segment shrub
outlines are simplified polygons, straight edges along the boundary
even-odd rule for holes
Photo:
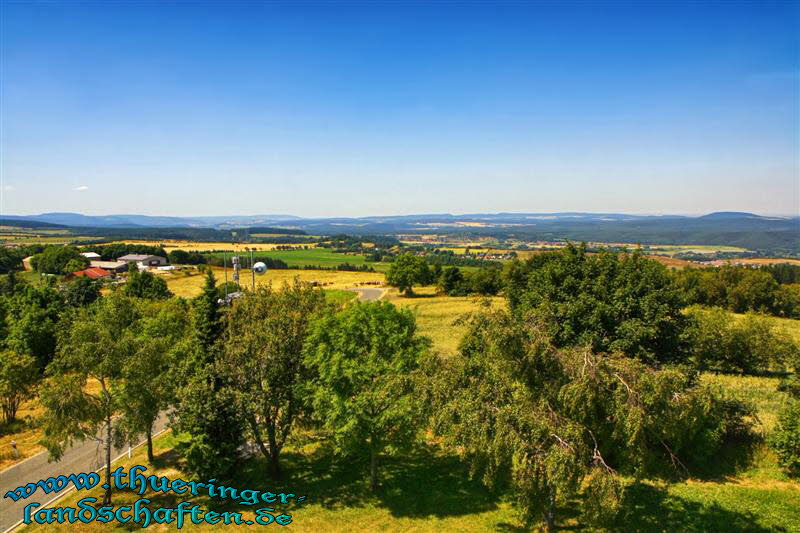
[[[778,459],[780,464],[790,476],[800,476],[800,401],[792,400],[787,407],[782,410],[779,416],[779,422],[775,432],[769,437],[769,443],[778,455]]]

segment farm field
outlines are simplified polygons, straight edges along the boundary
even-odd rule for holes
[[[233,251],[244,253],[246,249],[254,249],[258,251],[270,251],[279,246],[289,246],[301,248],[306,247],[316,247],[316,243],[300,244],[280,244],[254,243],[240,244],[228,242],[204,242],[181,240],[162,240],[158,241],[136,240],[122,240],[107,244],[131,244],[151,246],[162,246],[168,252],[175,250],[184,250],[188,252],[208,252],[216,250]]]
[[[270,284],[274,286],[279,286],[284,283],[290,283],[296,278],[308,282],[319,282],[324,289],[342,289],[353,288],[364,282],[383,282],[385,276],[381,273],[357,272],[350,272],[327,270],[269,270],[266,274],[256,277],[257,285]],[[205,277],[199,272],[195,271],[190,276],[183,273],[163,274],[170,290],[178,296],[186,298],[192,298],[200,293]],[[250,271],[246,269],[241,271],[240,284],[249,286],[252,279]],[[213,268],[218,284],[225,280],[222,268]],[[228,279],[232,281],[230,269],[228,269]]]
[[[358,266],[367,265],[378,268],[384,265],[388,268],[388,264],[384,263],[368,263],[363,255],[357,254],[351,254],[337,253],[324,248],[313,248],[288,251],[289,250],[272,250],[267,256],[273,259],[279,259],[285,262],[291,267],[302,267],[307,265],[325,267],[334,267],[340,264],[347,263]],[[222,254],[212,253],[211,256],[222,256]]]

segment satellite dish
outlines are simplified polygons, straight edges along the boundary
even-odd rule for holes
[[[253,266],[253,271],[257,274],[261,275],[267,272],[267,267],[265,263],[261,262],[256,262]]]

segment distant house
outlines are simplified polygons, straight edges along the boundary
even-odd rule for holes
[[[128,263],[120,261],[90,261],[90,267],[103,269],[111,272],[120,273],[126,272],[128,269]]]
[[[96,267],[91,267],[81,271],[73,272],[72,275],[76,277],[87,277],[94,280],[99,279],[109,278],[113,275],[109,271]]]
[[[118,261],[127,263],[134,262],[140,269],[161,266],[169,264],[166,258],[159,256],[151,255],[129,254],[118,258]]]
[[[99,260],[101,259],[101,255],[94,252],[85,252],[80,254],[82,256],[90,260],[90,261],[95,260]]]

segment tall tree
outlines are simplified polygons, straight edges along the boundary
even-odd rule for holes
[[[461,353],[426,369],[430,377],[429,399],[435,433],[469,462],[471,469],[490,485],[511,484],[526,523],[543,522],[549,532],[556,529],[556,509],[583,490],[585,497],[582,522],[610,516],[620,498],[620,475],[655,474],[675,468],[681,471],[711,459],[725,438],[744,431],[744,406],[718,398],[710,390],[697,385],[695,376],[674,369],[656,370],[632,358],[591,353],[587,348],[554,348],[540,324],[502,310],[476,315],[461,345]]]
[[[238,461],[239,448],[244,444],[243,423],[241,415],[229,390],[225,388],[217,363],[220,353],[220,337],[222,330],[222,312],[213,272],[209,269],[206,274],[206,282],[202,292],[192,303],[192,345],[190,354],[179,368],[175,382],[181,384],[177,393],[177,406],[174,426],[178,430],[188,433],[191,437],[188,443],[181,445],[180,451],[186,460],[188,470],[202,478],[213,477],[222,478],[232,476]]]
[[[233,390],[252,437],[269,463],[271,475],[276,478],[281,476],[280,455],[302,406],[300,389],[306,377],[302,362],[302,352],[311,319],[328,308],[323,291],[296,280],[292,285],[286,285],[280,290],[263,287],[236,300],[228,316],[221,367],[231,390]]]
[[[413,441],[420,424],[420,407],[413,385],[420,358],[429,349],[430,341],[417,335],[414,316],[407,310],[401,310],[387,302],[371,302],[353,305],[334,315],[323,317],[315,323],[305,350],[305,361],[315,374],[309,392],[314,414],[333,435],[337,450],[344,454],[367,452],[370,462],[370,487],[375,492],[379,485],[378,467],[381,455],[389,449],[402,448]]]
[[[175,401],[175,388],[170,369],[181,364],[189,349],[189,344],[186,339],[190,324],[188,310],[183,300],[171,299],[163,302],[141,301],[139,306],[142,317],[135,331],[135,346],[133,355],[122,364],[122,386],[120,391],[120,401],[124,415],[121,419],[123,432],[129,441],[140,435],[145,435],[146,439],[148,460],[152,462],[154,458],[152,437],[154,424],[161,412]]]
[[[122,369],[136,353],[135,325],[140,315],[133,300],[118,292],[95,302],[89,307],[77,309],[69,327],[63,332],[56,357],[48,368],[48,376],[40,392],[40,400],[46,411],[43,418],[44,444],[53,458],[59,459],[74,440],[95,440],[103,447],[105,456],[106,482],[103,504],[108,505],[111,501],[110,469],[112,445],[119,435],[113,422],[115,414],[124,412],[120,393],[124,380]],[[87,388],[89,380],[99,383],[99,389]]]

